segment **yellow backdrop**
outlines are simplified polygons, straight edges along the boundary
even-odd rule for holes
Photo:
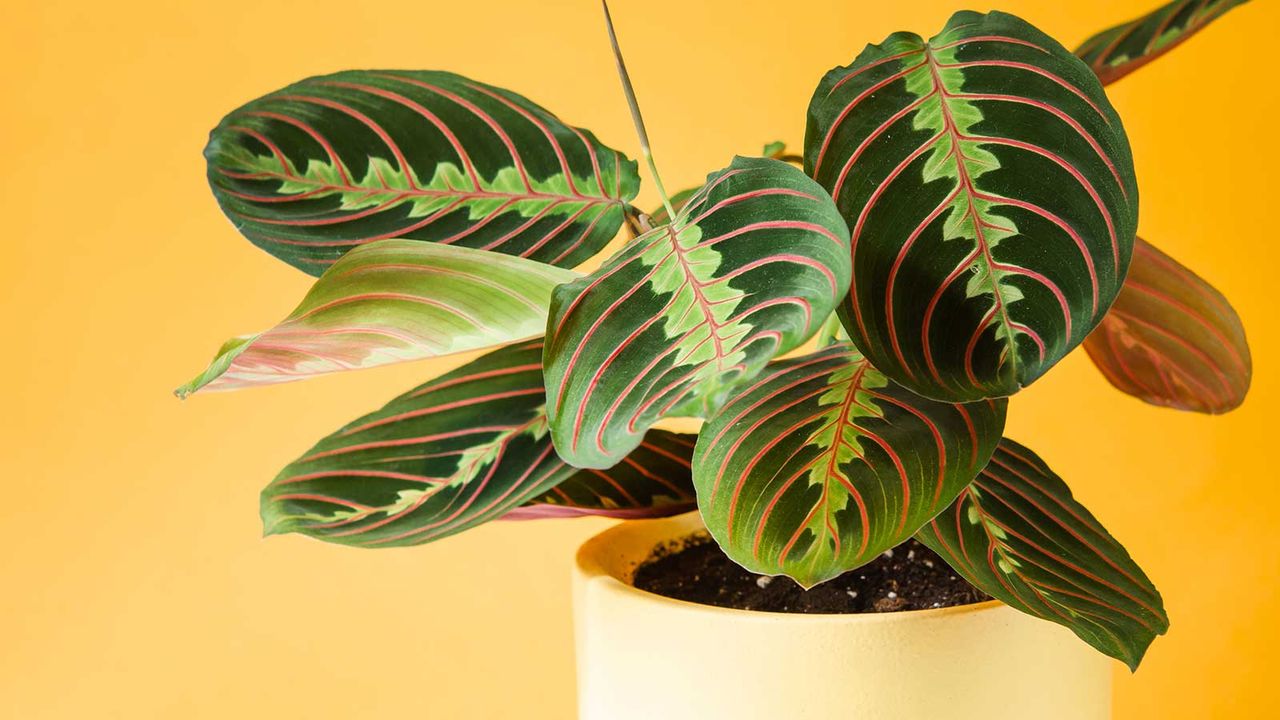
[[[202,367],[222,339],[272,324],[294,306],[309,279],[251,246],[223,218],[206,188],[201,150],[209,127],[241,102],[310,74],[357,67],[446,68],[516,89],[635,156],[636,147],[595,0],[523,2],[337,1],[11,0],[0,18],[1,377],[6,379],[0,425],[0,718],[569,718],[574,700],[568,571],[575,544],[607,524],[592,520],[493,525],[430,546],[400,550],[357,551],[294,537],[260,539],[256,494],[277,469],[332,429],[464,357],[179,402],[168,391]],[[1253,391],[1243,409],[1221,419],[1163,411],[1114,392],[1080,351],[1015,400],[1009,435],[1036,448],[1131,551],[1164,593],[1172,624],[1134,677],[1116,665],[1118,718],[1272,718],[1280,632],[1280,581],[1275,419],[1279,411],[1275,201],[1277,89],[1271,35],[1280,22],[1276,3],[1258,3],[1233,11],[1207,31],[1109,90],[1129,129],[1142,190],[1141,233],[1209,279],[1231,298],[1248,327],[1256,368]],[[667,186],[677,189],[776,138],[800,146],[807,100],[820,75],[896,29],[937,30],[958,0],[725,2],[615,0],[615,14]],[[1001,4],[1073,46],[1093,31],[1143,12],[1159,0],[1007,0]]]

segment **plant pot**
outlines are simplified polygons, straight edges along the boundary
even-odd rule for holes
[[[661,548],[676,549],[705,532],[697,512],[667,519],[624,522],[588,540],[577,553],[574,582],[579,711],[581,720],[848,719],[977,719],[1095,720],[1110,717],[1110,661],[1063,628],[1028,616],[995,601],[951,608],[878,614],[803,615],[725,609],[667,598],[632,587],[634,570]]]

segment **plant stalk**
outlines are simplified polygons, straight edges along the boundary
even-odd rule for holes
[[[643,119],[640,112],[634,89],[628,74],[619,45],[607,1],[602,0],[606,24],[619,75],[638,136],[642,155],[645,159],[669,218],[675,218],[676,216],[657,169],[650,146]]]

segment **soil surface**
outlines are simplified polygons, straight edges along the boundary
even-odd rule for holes
[[[947,607],[980,602],[991,599],[959,576],[931,550],[914,540],[910,540],[866,565],[806,591],[789,578],[761,576],[746,570],[728,558],[714,542],[703,539],[676,551],[661,554],[638,568],[634,581],[637,588],[669,597],[709,605],[749,610],[798,613],[856,613],[889,612]]]

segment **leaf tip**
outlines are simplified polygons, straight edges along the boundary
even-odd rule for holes
[[[235,337],[229,340],[222,345],[214,359],[204,371],[185,384],[174,390],[174,394],[180,399],[184,400],[217,380],[229,370],[232,363],[259,335],[255,334]]]
[[[202,389],[219,375],[213,374],[208,370],[206,371],[184,384],[173,390],[174,396],[181,400],[185,400]]]
[[[1153,634],[1143,642],[1134,643],[1132,646],[1124,647],[1121,652],[1113,654],[1114,657],[1124,663],[1129,670],[1131,674],[1136,673],[1144,657],[1152,642],[1168,628],[1165,624],[1160,631]]]
[[[293,530],[288,525],[289,517],[283,513],[273,500],[267,493],[270,487],[262,492],[260,503],[260,517],[262,524],[262,538],[265,539],[275,535],[287,534]]]

